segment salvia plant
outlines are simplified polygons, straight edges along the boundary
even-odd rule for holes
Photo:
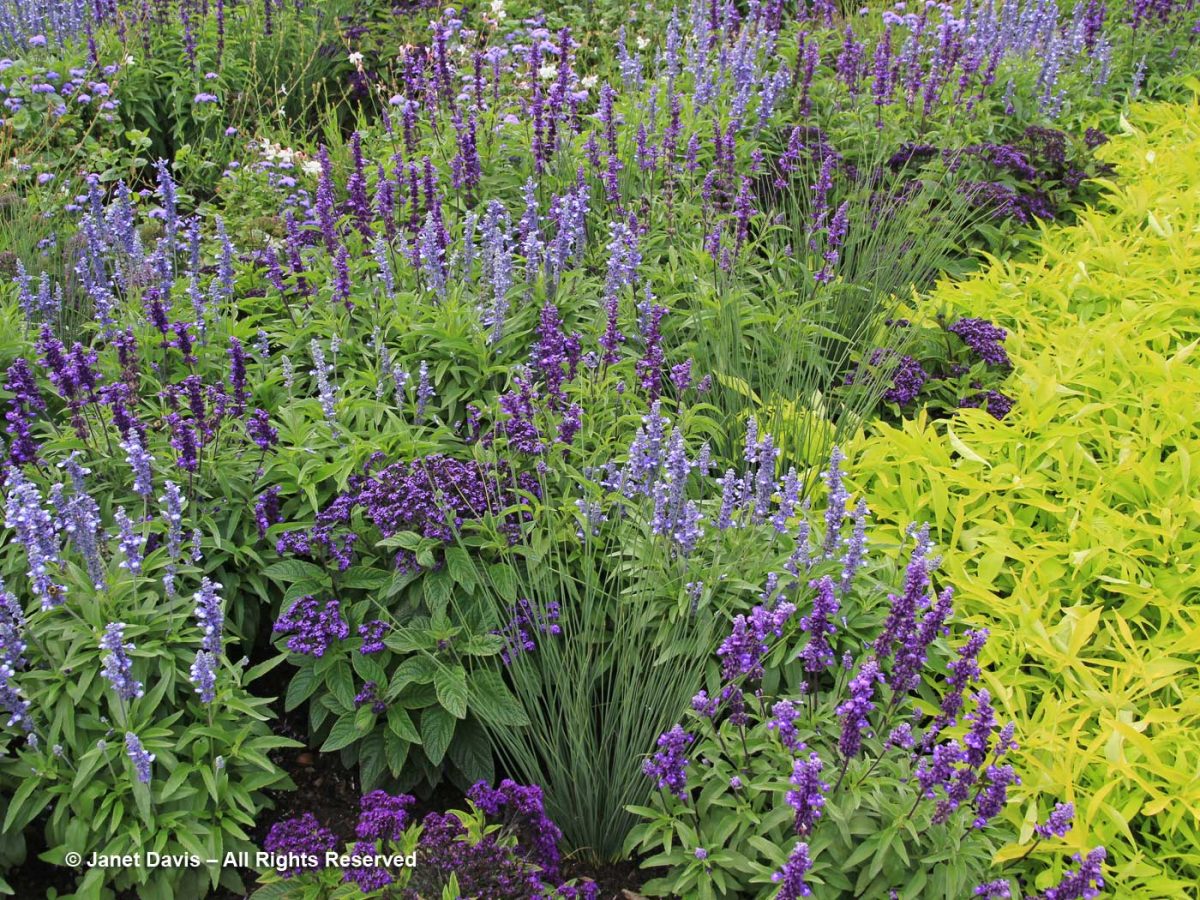
[[[1014,722],[1001,722],[982,677],[980,658],[988,630],[954,628],[952,587],[935,585],[939,561],[926,528],[909,528],[902,571],[882,552],[870,553],[864,503],[845,516],[847,497],[836,452],[825,474],[829,500],[823,530],[804,528],[786,573],[769,574],[759,605],[735,617],[684,720],[663,733],[643,762],[643,774],[655,789],[653,802],[631,809],[644,820],[630,833],[625,849],[646,852],[645,866],[669,869],[642,889],[649,894],[669,896],[855,897],[1091,897],[1103,886],[1104,848],[1094,849],[1056,888],[1028,892],[1023,879],[992,868],[993,855],[1005,839],[1002,815],[1011,789],[1021,781],[1009,755],[1017,747]],[[1035,830],[1039,841],[1063,837],[1071,827],[1071,804],[1058,804]]]

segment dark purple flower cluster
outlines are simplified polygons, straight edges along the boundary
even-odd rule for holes
[[[456,878],[460,896],[487,897],[499,900],[534,900],[543,896],[544,886],[538,866],[514,849],[504,845],[495,834],[487,834],[477,841],[471,841],[461,820],[454,813],[434,813],[427,814],[422,822],[423,830],[418,850],[421,865],[416,869],[410,882],[410,896],[415,900],[419,897],[440,896],[442,888],[452,875]]]
[[[1103,876],[1103,865],[1107,855],[1104,847],[1096,847],[1084,857],[1077,853],[1072,857],[1079,866],[1078,870],[1068,872],[1057,886],[1049,889],[1044,893],[1045,900],[1091,900],[1099,895],[1105,884]]]
[[[959,404],[960,408],[974,408],[985,407],[988,413],[998,420],[1003,420],[1011,410],[1014,403],[1013,399],[996,390],[989,390],[985,392],[979,392],[960,399]]]
[[[385,645],[383,638],[391,626],[382,620],[372,620],[358,626],[357,633],[362,639],[362,645],[359,652],[365,655],[370,655],[385,650]]]
[[[354,698],[354,705],[355,709],[368,705],[376,715],[386,712],[387,708],[386,702],[378,696],[377,690],[378,686],[375,681],[366,681],[362,689]]]
[[[410,808],[415,804],[415,798],[406,794],[391,795],[382,790],[374,790],[362,796],[360,800],[360,812],[355,832],[358,839],[364,841],[387,840],[399,840],[410,821]]]
[[[272,631],[278,634],[291,635],[287,642],[288,650],[321,658],[335,640],[345,639],[349,634],[349,628],[341,616],[339,600],[331,599],[323,605],[311,595],[307,595],[296,600],[276,622]]]
[[[950,332],[955,334],[982,360],[990,364],[1006,366],[1010,365],[1010,361],[1002,344],[1007,336],[1007,331],[981,318],[962,318],[946,328]]]
[[[558,826],[545,814],[542,789],[536,785],[520,785],[510,779],[504,779],[497,788],[492,788],[484,781],[478,782],[468,790],[467,796],[481,812],[491,820],[503,825],[507,832],[516,836],[518,851],[541,868],[543,878],[553,880],[557,879],[559,860],[558,842],[563,838]]]
[[[280,874],[286,879],[306,871],[324,866],[324,854],[338,847],[338,841],[333,832],[321,825],[314,814],[307,812],[300,816],[278,822],[272,825],[264,842],[264,849],[275,854],[288,855],[289,862],[295,861],[295,865],[291,865],[280,868]],[[304,864],[303,856],[316,857],[319,861],[317,865],[311,867]]]

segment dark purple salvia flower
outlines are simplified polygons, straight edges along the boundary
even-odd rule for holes
[[[199,467],[199,450],[196,439],[196,435],[191,423],[185,420],[178,412],[168,414],[166,418],[167,423],[171,430],[170,445],[176,452],[176,462],[181,469],[189,473],[195,473]]]
[[[976,816],[972,822],[972,827],[976,829],[985,828],[989,822],[1001,813],[1007,801],[1008,786],[1021,783],[1013,766],[1009,764],[994,764],[988,766],[984,773],[985,785],[976,795],[974,805]]]
[[[949,688],[943,696],[940,712],[927,731],[923,744],[926,751],[932,746],[943,729],[954,725],[962,708],[965,689],[980,677],[979,654],[986,642],[989,634],[987,629],[967,631],[966,642],[959,649],[957,658],[948,664],[949,673],[947,680]]]
[[[144,747],[138,736],[132,732],[126,732],[125,738],[126,752],[133,764],[138,781],[145,784],[151,783],[152,775],[152,764],[156,758],[155,754],[149,753]]]
[[[383,651],[386,647],[384,640],[385,634],[389,631],[391,626],[382,620],[372,620],[358,626],[357,633],[362,639],[360,654],[369,655]]]
[[[1006,330],[998,327],[983,319],[977,318],[961,318],[946,329],[959,336],[968,347],[984,361],[990,364],[1006,366],[1010,365],[1010,361],[1002,344],[1007,335]]]
[[[240,417],[243,413],[249,398],[249,394],[246,387],[246,354],[242,344],[237,338],[230,336],[230,349],[227,351],[230,362],[229,380],[230,394],[233,399],[233,415]]]
[[[279,498],[280,486],[272,486],[257,497],[255,504],[255,522],[260,537],[264,536],[269,528],[282,520]]]
[[[290,651],[321,658],[335,640],[345,639],[349,634],[349,628],[341,617],[339,600],[329,600],[323,606],[310,594],[296,600],[276,622],[273,628],[274,633],[291,635],[286,644]]]
[[[791,701],[785,699],[776,702],[771,709],[772,717],[767,723],[768,730],[777,732],[781,742],[789,750],[798,751],[804,748],[804,744],[799,739],[797,730],[795,726],[795,720],[799,716],[799,712]],[[692,706],[695,707],[695,699]]]
[[[803,659],[806,672],[815,673],[823,671],[834,663],[835,658],[833,650],[829,643],[829,637],[837,632],[832,620],[839,608],[833,580],[829,575],[809,583],[809,587],[815,591],[812,612],[799,620],[800,627],[809,635],[809,640],[797,658]]]
[[[890,658],[894,648],[907,646],[916,631],[916,615],[926,602],[926,593],[929,587],[929,530],[926,524],[916,534],[916,541],[906,568],[904,588],[902,594],[889,594],[889,611],[882,628],[874,643],[874,653],[879,660],[884,661]]]
[[[144,685],[132,678],[132,661],[127,653],[134,648],[133,644],[124,641],[125,623],[110,623],[106,628],[98,647],[106,653],[103,661],[102,676],[109,680],[114,690],[123,701],[129,701],[144,696]]]
[[[953,589],[947,586],[935,601],[927,606],[915,628],[905,626],[896,647],[893,665],[887,681],[895,693],[900,694],[913,690],[918,686],[929,648],[938,635],[948,633],[948,629],[945,624],[950,618],[952,611]]]
[[[1064,837],[1071,828],[1074,816],[1074,807],[1072,803],[1056,803],[1046,822],[1036,825],[1034,831],[1040,839],[1049,839],[1053,837]]]
[[[278,439],[278,431],[271,426],[269,414],[261,408],[256,408],[249,418],[246,423],[247,434],[258,448],[265,453],[273,447]]]
[[[413,796],[405,794],[392,795],[382,790],[374,790],[362,796],[360,800],[360,812],[355,831],[357,838],[364,841],[396,841],[401,839],[410,819],[410,809],[416,802]]]
[[[847,700],[837,707],[837,713],[841,719],[841,729],[838,746],[840,752],[844,760],[855,758],[860,752],[863,731],[869,728],[869,714],[875,708],[874,697],[876,683],[882,680],[878,662],[874,658],[870,658],[860,666],[858,674],[849,682]]]
[[[976,693],[976,707],[974,712],[967,714],[966,718],[970,726],[963,740],[965,747],[964,762],[975,769],[981,767],[986,760],[991,750],[991,742],[996,726],[994,711],[991,704],[990,693],[984,688]]]
[[[321,168],[318,178],[318,185],[316,193],[316,210],[322,238],[329,256],[334,256],[340,243],[337,231],[337,218],[332,171],[332,165],[326,146],[322,144],[317,152]]]
[[[806,843],[800,842],[795,845],[781,870],[772,874],[772,881],[780,886],[775,900],[798,900],[798,898],[810,896],[812,891],[804,879],[812,864]]]
[[[349,266],[349,251],[344,243],[339,242],[334,260],[334,272],[333,293],[334,299],[342,302],[350,310],[353,305],[351,301],[351,286]]]
[[[661,790],[668,791],[682,800],[686,800],[686,769],[689,763],[686,752],[693,741],[693,736],[679,725],[675,725],[672,729],[659,737],[657,744],[660,749],[652,757],[643,762],[643,771],[646,776],[656,780],[657,787]]]
[[[693,710],[703,717],[711,719],[715,717],[718,711],[720,702],[717,697],[709,697],[707,691],[701,690],[691,699],[691,706]]]
[[[1103,865],[1107,855],[1104,847],[1096,847],[1084,857],[1077,853],[1072,858],[1081,866],[1075,871],[1069,871],[1058,885],[1047,890],[1043,896],[1048,900],[1091,900],[1099,895],[1105,884],[1103,876]]]
[[[510,610],[510,619],[501,629],[491,632],[504,638],[505,646],[499,653],[504,666],[509,666],[523,653],[533,652],[537,648],[536,638],[539,634],[555,636],[561,634],[561,628],[557,623],[560,613],[559,603],[552,601],[547,602],[543,610],[537,610],[529,599],[521,598]]]
[[[829,790],[829,785],[821,780],[822,762],[817,752],[811,752],[807,759],[796,759],[793,764],[793,770],[790,780],[793,790],[788,791],[786,799],[788,803],[795,811],[794,826],[798,834],[804,836],[810,833],[816,822],[821,816],[825,801],[824,792]]]
[[[782,636],[783,626],[795,610],[794,604],[780,601],[772,610],[762,606],[755,606],[748,617],[740,614],[734,618],[732,631],[718,649],[717,654],[722,662],[722,676],[727,682],[742,676],[753,680],[763,676],[762,658],[769,650],[769,635]]]
[[[324,854],[337,848],[339,842],[333,832],[323,827],[310,811],[302,815],[273,824],[263,844],[264,849],[272,853],[285,855],[289,861],[296,861],[297,865],[279,870],[285,879],[312,869],[324,867]],[[302,861],[312,857],[318,860],[316,866],[305,865]]]

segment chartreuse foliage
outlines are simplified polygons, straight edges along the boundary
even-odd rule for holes
[[[1034,822],[1058,799],[1075,801],[1078,822],[1066,839],[1077,850],[1103,843],[1109,850],[1107,877],[1119,896],[1182,896],[1200,883],[1200,669],[1200,515],[1193,462],[1200,450],[1199,286],[1194,275],[1200,263],[1200,110],[1193,104],[1138,106],[1104,153],[1118,170],[1103,202],[1069,227],[1046,227],[1031,261],[993,261],[979,274],[936,295],[967,315],[988,315],[1009,326],[1014,373],[1005,389],[1017,402],[1002,422],[977,409],[937,423],[922,417],[895,427],[882,425],[857,443],[852,470],[877,519],[903,526],[914,519],[931,521],[961,612],[991,630],[985,679],[1002,713],[1021,722],[1018,799],[1007,812],[1021,823],[1020,843],[1000,850],[999,859],[1018,857],[1028,849]]]

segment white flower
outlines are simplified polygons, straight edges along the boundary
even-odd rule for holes
[[[361,67],[364,58],[362,53],[356,51],[349,54],[348,61],[357,67]]]
[[[638,36],[636,39],[636,45],[638,49],[644,51],[649,45],[649,40],[643,36]]]
[[[549,63],[541,66],[538,71],[539,78],[544,81],[552,80],[557,74],[557,65],[553,63]]]
[[[314,177],[320,175],[322,170],[321,163],[316,160],[306,160],[301,165],[301,169],[304,174]]]
[[[589,90],[595,87],[598,82],[598,77],[594,74],[590,74],[580,79],[580,83],[584,88]]]
[[[128,67],[129,66],[134,66],[136,63],[135,57],[131,55],[127,55],[124,59],[124,65]]]
[[[490,8],[493,18],[499,21],[505,19],[507,14],[504,0],[491,0]]]

